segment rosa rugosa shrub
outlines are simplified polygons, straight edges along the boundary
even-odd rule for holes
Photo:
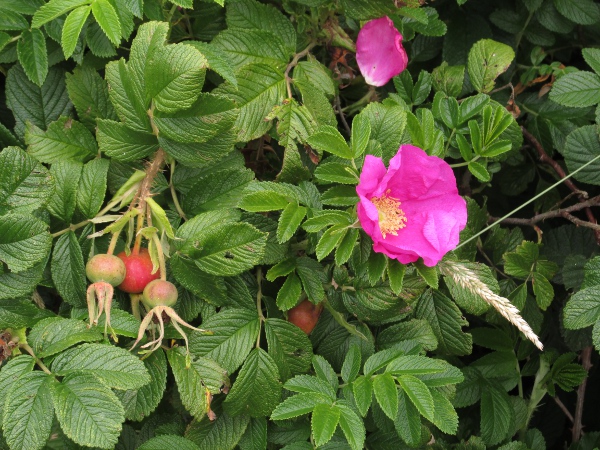
[[[600,420],[596,411],[600,341],[599,176],[600,8],[593,0],[438,0],[434,2],[374,0],[0,0],[0,449],[29,450],[66,448],[247,450],[362,449],[593,449],[599,446]],[[128,265],[139,251],[144,264]]]

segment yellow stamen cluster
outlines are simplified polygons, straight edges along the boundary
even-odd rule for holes
[[[370,199],[377,209],[379,214],[379,226],[383,237],[385,240],[387,233],[396,236],[398,231],[406,226],[407,219],[404,213],[400,207],[401,203],[398,199],[388,196],[390,191],[389,189],[380,197],[374,197]]]

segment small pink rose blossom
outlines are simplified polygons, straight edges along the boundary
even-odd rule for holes
[[[356,58],[360,71],[368,84],[375,86],[383,86],[392,78],[407,68],[408,58],[402,44],[402,36],[395,27],[391,19],[386,16],[366,23],[359,32],[356,44]]]
[[[429,156],[421,149],[411,145],[402,145],[395,156],[391,159],[387,170],[381,158],[370,155],[366,156],[356,191],[359,197],[357,212],[361,226],[374,242],[373,251],[381,253],[404,264],[417,261],[421,256],[425,265],[431,267],[437,264],[447,252],[456,248],[459,242],[459,232],[465,228],[467,220],[466,202],[458,193],[455,176],[451,168],[444,160],[434,156]]]

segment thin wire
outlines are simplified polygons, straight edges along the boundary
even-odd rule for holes
[[[461,243],[457,246],[455,250],[458,249],[478,237],[498,224],[523,208],[559,185],[570,178],[577,173],[600,158],[600,155],[597,156],[555,183],[543,191],[521,205],[504,216],[500,218],[465,241]]]

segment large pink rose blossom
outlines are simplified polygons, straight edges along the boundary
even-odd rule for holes
[[[455,176],[450,166],[443,160],[434,156],[429,156],[421,149],[411,145],[402,145],[395,156],[391,159],[387,170],[381,158],[370,155],[366,156],[358,185],[356,189],[359,199],[357,213],[361,226],[374,242],[373,250],[382,253],[404,264],[417,261],[419,257],[423,258],[424,264],[431,267],[437,264],[447,252],[456,248],[459,242],[459,232],[464,229],[467,219],[466,201],[458,194]]]
[[[368,84],[375,86],[383,86],[392,78],[407,68],[408,58],[402,44],[402,36],[395,27],[391,19],[386,16],[366,23],[359,32],[356,44],[356,58],[360,71]]]

